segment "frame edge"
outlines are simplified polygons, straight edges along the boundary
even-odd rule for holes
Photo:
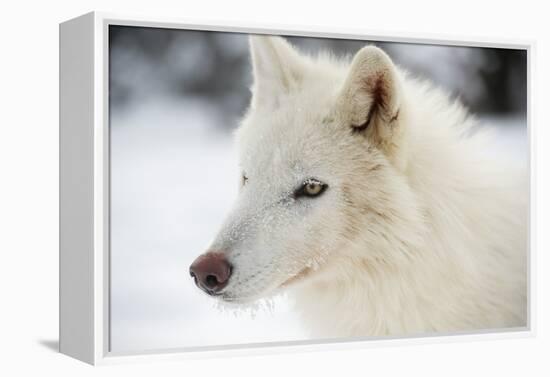
[[[62,23],[59,27],[59,193],[59,346],[60,352],[90,364],[94,364],[94,239],[93,225],[94,217],[94,57],[94,13],[89,13]]]

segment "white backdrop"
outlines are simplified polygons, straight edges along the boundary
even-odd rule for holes
[[[3,182],[0,188],[0,248],[1,252],[0,275],[2,306],[0,326],[2,359],[0,369],[2,375],[25,375],[54,374],[63,376],[110,375],[148,376],[154,373],[160,375],[309,375],[378,374],[439,376],[490,375],[548,375],[547,349],[550,344],[548,298],[548,220],[548,173],[548,133],[547,96],[542,93],[543,83],[549,83],[550,45],[547,15],[540,2],[523,1],[507,5],[503,1],[485,2],[464,0],[450,4],[440,1],[415,1],[355,2],[343,0],[324,6],[319,2],[273,1],[268,4],[258,1],[194,1],[94,0],[45,2],[21,0],[3,3],[1,72],[3,101],[2,109],[3,123],[0,128],[0,159]],[[58,326],[57,268],[58,144],[57,139],[58,23],[94,9],[150,15],[178,16],[195,20],[228,20],[259,24],[263,22],[296,25],[318,25],[388,31],[434,33],[434,37],[452,36],[537,39],[534,97],[538,106],[534,115],[538,156],[536,236],[537,262],[537,338],[526,339],[468,342],[356,350],[199,360],[173,363],[92,368],[50,350],[56,346]]]

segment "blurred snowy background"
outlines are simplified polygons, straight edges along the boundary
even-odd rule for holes
[[[248,105],[251,80],[247,36],[243,34],[110,26],[110,99],[111,161],[111,350],[116,351],[137,351],[307,339],[293,315],[286,297],[279,297],[272,307],[260,307],[252,313],[223,310],[216,307],[214,301],[195,288],[188,272],[189,264],[206,248],[236,196],[239,176],[231,134]],[[396,62],[415,74],[428,78],[457,96],[485,122],[498,127],[500,146],[527,159],[526,114],[526,52],[514,50],[454,47],[292,37],[290,41],[305,51],[315,52],[325,48],[337,54],[352,54],[367,43],[373,43],[385,49]]]

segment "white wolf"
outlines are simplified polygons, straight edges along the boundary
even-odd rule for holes
[[[242,303],[261,299],[287,289],[312,336],[331,337],[419,334],[526,326],[527,313],[526,288],[527,220],[528,193],[526,168],[518,161],[488,153],[492,140],[489,133],[478,131],[473,120],[459,103],[450,101],[446,94],[407,75],[380,48],[365,46],[349,62],[326,55],[306,56],[280,37],[251,36],[250,42],[254,79],[252,103],[237,133],[243,184],[234,208],[207,253],[199,257],[189,269],[199,288],[224,301]]]

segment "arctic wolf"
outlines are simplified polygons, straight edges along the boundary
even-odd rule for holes
[[[365,46],[351,59],[337,59],[329,55],[307,56],[280,37],[251,36],[250,42],[254,81],[250,107],[237,133],[241,167],[240,190],[235,206],[207,252],[196,259],[189,271],[200,289],[224,302],[247,303],[287,290],[312,337],[335,337],[419,334],[526,326],[527,172],[519,161],[489,152],[493,142],[491,134],[480,130],[464,108],[441,91],[411,77],[377,47]]]

